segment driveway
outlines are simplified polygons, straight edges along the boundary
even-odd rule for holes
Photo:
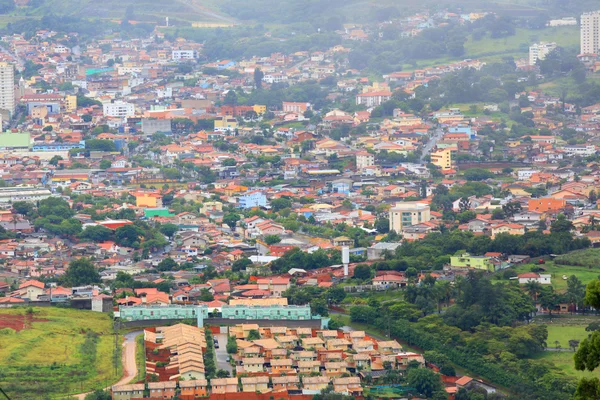
[[[143,334],[142,329],[125,334],[124,339],[122,354],[123,374],[122,378],[113,385],[122,385],[127,384],[137,376],[136,351],[136,338],[139,334]],[[72,396],[80,400],[84,400],[89,392]],[[109,387],[104,389],[107,390],[111,388]]]
[[[212,335],[217,339],[219,344],[219,348],[215,348],[217,370],[222,369],[231,373],[232,375],[232,368],[231,364],[227,361],[228,355],[226,348],[227,340],[227,334],[221,333]]]

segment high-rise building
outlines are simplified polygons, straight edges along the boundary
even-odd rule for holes
[[[580,30],[581,40],[581,54],[597,54],[600,50],[600,11],[593,12],[585,13],[581,15],[581,26]]]
[[[529,65],[535,65],[538,60],[544,60],[549,53],[556,49],[557,45],[555,42],[539,42],[541,43],[536,43],[529,47]]]
[[[9,111],[11,117],[15,110],[15,96],[14,73],[14,65],[9,63],[4,62],[0,62],[0,110],[5,110]]]

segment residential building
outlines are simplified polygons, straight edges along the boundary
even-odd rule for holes
[[[8,117],[12,116],[15,110],[15,95],[14,72],[14,65],[6,62],[0,62],[0,110],[6,110],[8,113]]]
[[[129,103],[119,100],[114,100],[110,102],[103,103],[103,114],[108,117],[125,118],[134,117],[135,113],[135,109],[134,104]]]
[[[563,199],[545,198],[539,198],[537,199],[530,199],[528,203],[528,211],[533,211],[542,213],[549,212],[558,212],[563,209],[566,205],[567,201]]]
[[[392,93],[389,91],[379,91],[375,92],[370,92],[358,94],[356,96],[356,105],[364,105],[367,107],[376,107],[387,101],[391,99]]]
[[[112,386],[111,391],[113,400],[130,400],[133,398],[142,398],[144,395],[145,384],[140,384],[118,385]]]
[[[551,284],[551,275],[549,274],[527,273],[522,273],[524,274],[519,274],[518,277],[519,284],[525,284],[529,282],[536,282],[540,284]]]
[[[581,16],[580,37],[580,54],[598,54],[600,50],[600,11],[595,11],[582,14]]]
[[[310,109],[311,105],[310,103],[298,102],[283,102],[282,109],[284,112],[289,113],[303,113],[308,110]]]
[[[237,378],[233,377],[234,378],[220,378],[212,379],[210,383],[211,385],[211,392],[215,394],[233,393],[237,393],[239,391],[238,386],[238,382]]]
[[[171,57],[173,61],[182,61],[195,60],[198,56],[197,52],[194,50],[173,50],[172,53],[172,57]]]
[[[495,265],[491,261],[491,257],[479,256],[472,256],[465,252],[462,256],[450,256],[450,264],[451,268],[459,269],[466,268],[470,268],[482,270],[492,272],[496,270]]]
[[[258,191],[250,192],[243,195],[238,198],[238,207],[246,209],[246,208],[263,207],[267,207],[267,199],[265,193]]]
[[[552,52],[558,45],[554,42],[542,42],[538,43],[535,43],[529,47],[529,65],[536,65],[538,60],[544,60],[548,54]]]
[[[398,233],[402,233],[403,228],[418,224],[423,222],[430,221],[431,217],[430,212],[430,207],[428,204],[416,202],[398,202],[395,207],[392,207],[389,212],[390,228]]]
[[[251,377],[241,377],[242,389],[243,392],[251,392],[255,393],[257,392],[261,393],[265,393],[269,390],[268,386],[269,382],[269,376],[253,376]]]
[[[431,153],[430,158],[431,156],[431,163],[438,167],[442,169],[448,169],[452,168],[452,153],[456,151],[456,147],[447,147],[449,148],[439,149]]]
[[[357,171],[361,171],[366,168],[375,165],[375,155],[371,153],[365,152],[360,152],[356,154],[356,167]]]
[[[214,132],[230,132],[235,131],[238,127],[238,120],[234,117],[228,117],[220,116],[215,118],[214,123]]]

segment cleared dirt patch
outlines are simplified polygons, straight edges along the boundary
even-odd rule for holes
[[[38,318],[34,318],[34,316],[29,314],[23,315],[7,315],[5,314],[0,316],[0,329],[9,328],[14,330],[18,332],[22,330],[30,328],[33,322],[48,322],[48,319]]]

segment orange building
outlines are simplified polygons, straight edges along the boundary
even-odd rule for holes
[[[538,199],[530,199],[528,203],[528,210],[530,211],[543,212],[547,212],[551,211],[556,212],[566,207],[566,202],[564,199],[544,198],[540,198]]]

